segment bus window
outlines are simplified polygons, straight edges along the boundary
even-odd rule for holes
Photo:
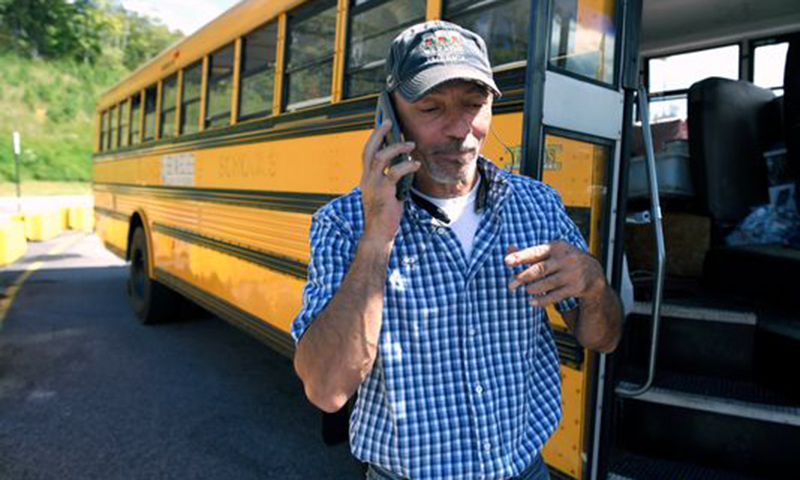
[[[761,87],[772,89],[777,95],[781,95],[783,92],[784,73],[789,43],[787,42],[774,44],[757,46],[754,51],[753,78],[753,83]]]
[[[616,36],[615,25],[615,0],[554,0],[551,29],[550,65],[575,74],[609,84],[613,83],[614,79],[615,40]]]
[[[489,50],[489,59],[495,68],[515,62],[527,60],[527,52],[528,23],[530,13],[530,0],[491,0],[479,2],[467,0],[451,0],[445,2],[443,6],[443,18],[457,24],[478,34],[484,39]]]
[[[345,76],[345,90],[347,98],[379,92],[385,84],[384,63],[390,44],[394,37],[408,26],[424,21],[426,12],[426,0],[403,0],[395,2],[388,2],[380,0],[351,0],[349,29],[350,35]]]
[[[99,147],[99,151],[106,151],[106,139],[107,129],[106,125],[107,119],[107,111],[101,113],[100,120],[100,130]]]
[[[198,131],[199,118],[200,114],[200,106],[202,83],[202,60],[184,69],[183,78],[181,109],[181,117],[180,134],[190,134]]]
[[[243,37],[242,42],[239,99],[239,120],[268,116],[272,109],[273,102],[277,33],[277,22],[271,22]]]
[[[232,81],[234,61],[234,44],[230,44],[212,53],[209,57],[207,96],[206,104],[207,108],[205,122],[206,127],[210,128],[229,125],[230,119],[232,88]]]
[[[333,67],[333,53],[336,30],[336,2],[326,1],[324,2],[314,2],[308,7],[302,8],[289,14],[287,26],[288,44],[284,90],[286,94],[286,110],[294,110],[330,101],[331,94]]]
[[[120,109],[119,130],[119,143],[120,147],[124,147],[128,146],[129,142],[129,132],[128,127],[130,119],[129,108],[129,103],[126,99],[125,101],[121,102],[119,109]]]
[[[547,133],[545,140],[545,155],[543,180],[557,190],[561,195],[568,213],[585,238],[593,254],[600,258],[604,247],[603,232],[605,217],[603,210],[606,198],[606,173],[612,150],[608,146]]]
[[[105,141],[105,150],[111,150],[111,127],[112,109],[107,111],[105,127],[106,132]]]
[[[159,138],[165,138],[174,136],[175,127],[176,107],[177,83],[177,74],[173,75],[164,80],[162,84],[161,113]]]
[[[117,141],[118,115],[118,111],[115,105],[109,111],[110,120],[109,123],[109,150],[115,150],[118,145]]]
[[[669,119],[684,119],[688,118],[687,101],[688,89],[694,83],[709,77],[715,76],[735,80],[739,78],[739,45],[722,47],[650,59],[648,61],[648,90],[650,94],[650,117],[651,122],[663,121]]]
[[[130,126],[131,134],[131,146],[140,143],[141,107],[141,93],[133,94],[131,101],[131,128]]]
[[[143,141],[150,141],[155,139],[156,116],[157,96],[157,85],[149,86],[145,91],[144,106],[144,136]]]

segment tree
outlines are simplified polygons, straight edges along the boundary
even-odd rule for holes
[[[104,57],[122,62],[127,69],[133,69],[182,37],[179,31],[171,31],[156,20],[126,10],[121,5],[102,0],[0,0],[0,46],[7,44],[30,55],[51,58],[69,59],[93,63]]]

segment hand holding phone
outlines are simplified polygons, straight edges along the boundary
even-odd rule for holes
[[[389,92],[383,91],[378,100],[376,112],[376,129],[387,119],[391,120],[392,126],[390,130],[384,138],[383,147],[404,141],[399,123],[393,107],[393,103]],[[408,197],[410,188],[413,181],[413,172],[402,177],[397,184],[396,198],[402,202]],[[403,153],[392,159],[391,164],[393,166],[405,161],[411,161],[410,157],[407,153]]]

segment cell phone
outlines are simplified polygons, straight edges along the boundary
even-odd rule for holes
[[[399,122],[395,112],[392,99],[390,93],[384,90],[381,94],[377,103],[376,116],[375,124],[377,129],[387,119],[392,120],[392,127],[383,140],[382,148],[392,144],[404,141]],[[413,181],[413,173],[409,173],[401,178],[397,184],[396,198],[402,202],[408,197],[410,188]],[[403,153],[391,160],[392,166],[402,162],[411,160],[409,154]]]

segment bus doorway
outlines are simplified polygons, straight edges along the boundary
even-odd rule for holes
[[[800,3],[789,1],[708,1],[644,0],[640,52],[640,78],[647,90],[647,105],[631,114],[641,120],[624,135],[623,195],[619,225],[635,288],[635,307],[628,319],[621,349],[607,360],[609,385],[600,438],[598,478],[632,479],[791,478],[800,466],[800,395],[795,368],[800,362],[800,300],[797,277],[800,273],[800,223],[797,212],[800,161],[798,119],[800,88]],[[656,286],[656,229],[647,221],[662,217],[663,241],[667,251],[659,322],[653,322],[652,309],[660,291]],[[660,212],[651,211],[647,174],[647,144],[652,144],[654,170],[658,173]]]

